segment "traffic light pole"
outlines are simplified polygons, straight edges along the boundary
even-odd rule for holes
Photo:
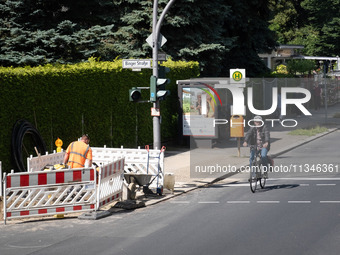
[[[153,39],[153,49],[152,53],[153,57],[152,56],[153,61],[152,66],[153,64],[153,76],[157,77],[158,79],[158,49],[160,48],[159,41],[160,28],[166,14],[171,6],[175,1],[176,0],[170,0],[164,9],[158,21],[157,22],[158,10],[158,0],[154,0],[153,9],[153,27],[152,31]],[[160,120],[160,116],[153,116],[153,148],[156,149],[160,149],[161,147],[161,139]],[[158,98],[154,104],[153,102],[153,107],[158,109],[160,108],[160,104]]]

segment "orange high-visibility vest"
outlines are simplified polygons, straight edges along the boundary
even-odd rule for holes
[[[81,141],[76,141],[78,142],[72,142],[68,147],[66,151],[69,155],[69,159],[68,164],[71,168],[80,168],[85,166],[85,163],[86,159],[92,160],[92,151],[89,145]]]

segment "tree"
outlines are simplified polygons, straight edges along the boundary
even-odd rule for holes
[[[289,74],[297,75],[298,73],[303,74],[309,73],[310,74],[315,68],[315,62],[311,60],[289,60],[287,64],[287,70]]]
[[[104,46],[103,41],[109,41],[113,31],[113,26],[105,23],[105,15],[101,16],[95,15],[95,10],[100,9],[105,10],[106,7],[101,5],[102,1],[96,1],[90,0],[84,1],[94,8],[91,13],[85,6],[80,5],[76,9],[75,2],[79,3],[83,1],[74,1],[68,2],[55,0],[48,1],[8,0],[0,2],[0,65],[7,66],[35,65],[58,62],[63,63],[73,63],[85,60],[92,56],[100,56],[99,50]],[[112,18],[108,20],[112,22]]]
[[[323,1],[309,0],[305,0],[300,4],[308,13],[308,26],[312,30],[317,31],[318,35],[315,39],[314,45],[317,47],[310,48],[308,52],[311,55],[321,55],[334,56],[339,54],[340,50],[340,21],[339,0],[327,0]]]
[[[258,57],[258,53],[270,52],[276,44],[275,39],[275,34],[268,29],[269,24],[268,22],[271,13],[269,7],[269,2],[261,0],[248,1],[244,0],[237,0],[233,1],[228,1],[232,11],[225,23],[225,31],[223,35],[236,38],[232,48],[225,56],[224,62],[225,71],[231,68],[247,68],[247,76],[252,77],[263,73],[267,71],[267,68],[262,60]]]
[[[222,72],[223,64],[225,60],[225,54],[231,49],[236,38],[225,33],[226,25],[225,23],[231,15],[231,7],[222,0],[211,1],[207,0],[200,0],[192,1],[188,0],[182,2],[172,8],[164,26],[162,32],[168,39],[168,43],[164,46],[165,51],[172,55],[175,59],[190,60],[194,60],[199,62],[202,68],[202,74],[205,76],[217,76]]]
[[[227,76],[230,67],[240,67],[251,68],[250,74],[254,75],[267,69],[258,57],[259,51],[267,51],[275,45],[273,34],[268,28],[267,20],[269,11],[268,6],[268,1],[243,1],[231,0],[227,1],[219,0],[214,1],[206,0],[184,0],[179,2],[175,2],[166,18],[160,32],[167,38],[167,42],[161,49],[176,60],[194,60],[200,62],[203,76]],[[133,10],[126,6],[125,13],[122,17],[123,23],[115,34],[115,45],[113,46],[115,53],[123,58],[128,57],[151,57],[152,52],[145,40],[151,33],[152,1],[138,1],[130,0]],[[160,1],[160,12],[168,1]]]
[[[340,23],[339,0],[324,0],[326,1],[308,0],[301,1],[293,0],[271,0],[271,8],[273,12],[273,17],[270,25],[270,29],[276,32],[278,38],[278,42],[282,44],[297,44],[304,45],[305,48],[303,52],[306,55],[319,55],[334,56],[339,54],[340,50],[340,42],[339,38],[340,32]]]
[[[270,22],[269,28],[276,33],[277,37],[277,42],[281,44],[285,44],[295,39],[295,34],[299,29],[305,25],[306,16],[306,12],[301,6],[301,0],[270,0],[270,7],[272,14],[272,18]]]
[[[0,5],[0,36],[1,40],[0,65],[33,65],[45,63],[62,62],[62,63],[84,61],[90,56],[100,57],[104,60],[112,60],[118,56],[122,58],[152,58],[152,49],[145,41],[152,31],[152,23],[153,1],[147,0],[112,1],[106,0],[76,0],[72,1],[60,0],[43,1],[15,0],[3,0]],[[253,76],[263,72],[267,69],[258,56],[259,52],[269,51],[275,44],[272,33],[268,28],[269,10],[268,6],[269,0],[256,0],[252,1],[240,0],[184,0],[178,1],[171,7],[160,32],[167,38],[167,42],[161,49],[175,60],[194,60],[200,62],[203,76],[228,76],[229,68],[248,68],[248,75]],[[169,0],[159,0],[159,14],[160,14]]]

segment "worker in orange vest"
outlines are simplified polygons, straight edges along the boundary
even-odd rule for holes
[[[79,141],[72,142],[68,147],[64,158],[64,165],[68,164],[71,168],[80,168],[85,167],[85,163],[86,159],[88,159],[89,167],[93,166],[92,165],[92,150],[89,145],[90,139],[88,135],[84,134]]]

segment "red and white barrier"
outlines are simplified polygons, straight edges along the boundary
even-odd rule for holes
[[[118,200],[122,198],[123,185],[124,171],[124,158],[100,167],[99,172],[98,189],[97,196],[97,209],[104,205],[112,202],[113,201]]]
[[[11,173],[4,176],[4,221],[14,218],[49,215],[59,213],[71,213],[95,210],[96,200],[96,171],[92,168],[57,170],[26,173]]]
[[[164,150],[148,150],[139,148],[137,149],[114,148],[98,147],[92,147],[93,162],[105,164],[121,158],[125,158],[125,162],[124,169],[126,173],[132,172],[136,173],[151,174],[155,176],[159,174],[158,178],[155,178],[153,182],[149,187],[157,187],[157,180],[159,185],[163,185],[164,181]]]
[[[96,171],[92,168],[86,168],[59,170],[41,171],[47,165],[61,164],[64,158],[65,152],[56,153],[35,157],[27,158],[28,172],[24,173],[18,173],[4,174],[3,186],[4,216],[4,220],[13,218],[44,215],[50,215],[60,213],[66,214],[67,213],[97,210],[102,206],[111,202],[122,198],[122,193],[124,182],[124,171],[129,172],[149,173],[158,176],[150,186],[155,188],[157,180],[158,185],[163,185],[164,175],[164,150],[129,149],[119,148],[100,148],[92,147],[93,155],[93,161],[101,165],[98,178],[98,185],[96,185]]]
[[[164,151],[158,150],[149,150],[138,148],[138,149],[112,148],[108,148],[106,146],[102,147],[91,147],[93,157],[92,162],[103,165],[108,164],[118,159],[125,158],[125,163],[124,168],[125,172],[143,173],[145,174],[160,175],[153,182],[149,187],[155,187],[157,186],[156,182],[158,181],[158,185],[163,185],[164,179]],[[60,152],[36,157],[31,157],[27,159],[28,171],[30,172],[41,171],[46,165],[50,165],[61,164],[64,158],[65,152]]]

